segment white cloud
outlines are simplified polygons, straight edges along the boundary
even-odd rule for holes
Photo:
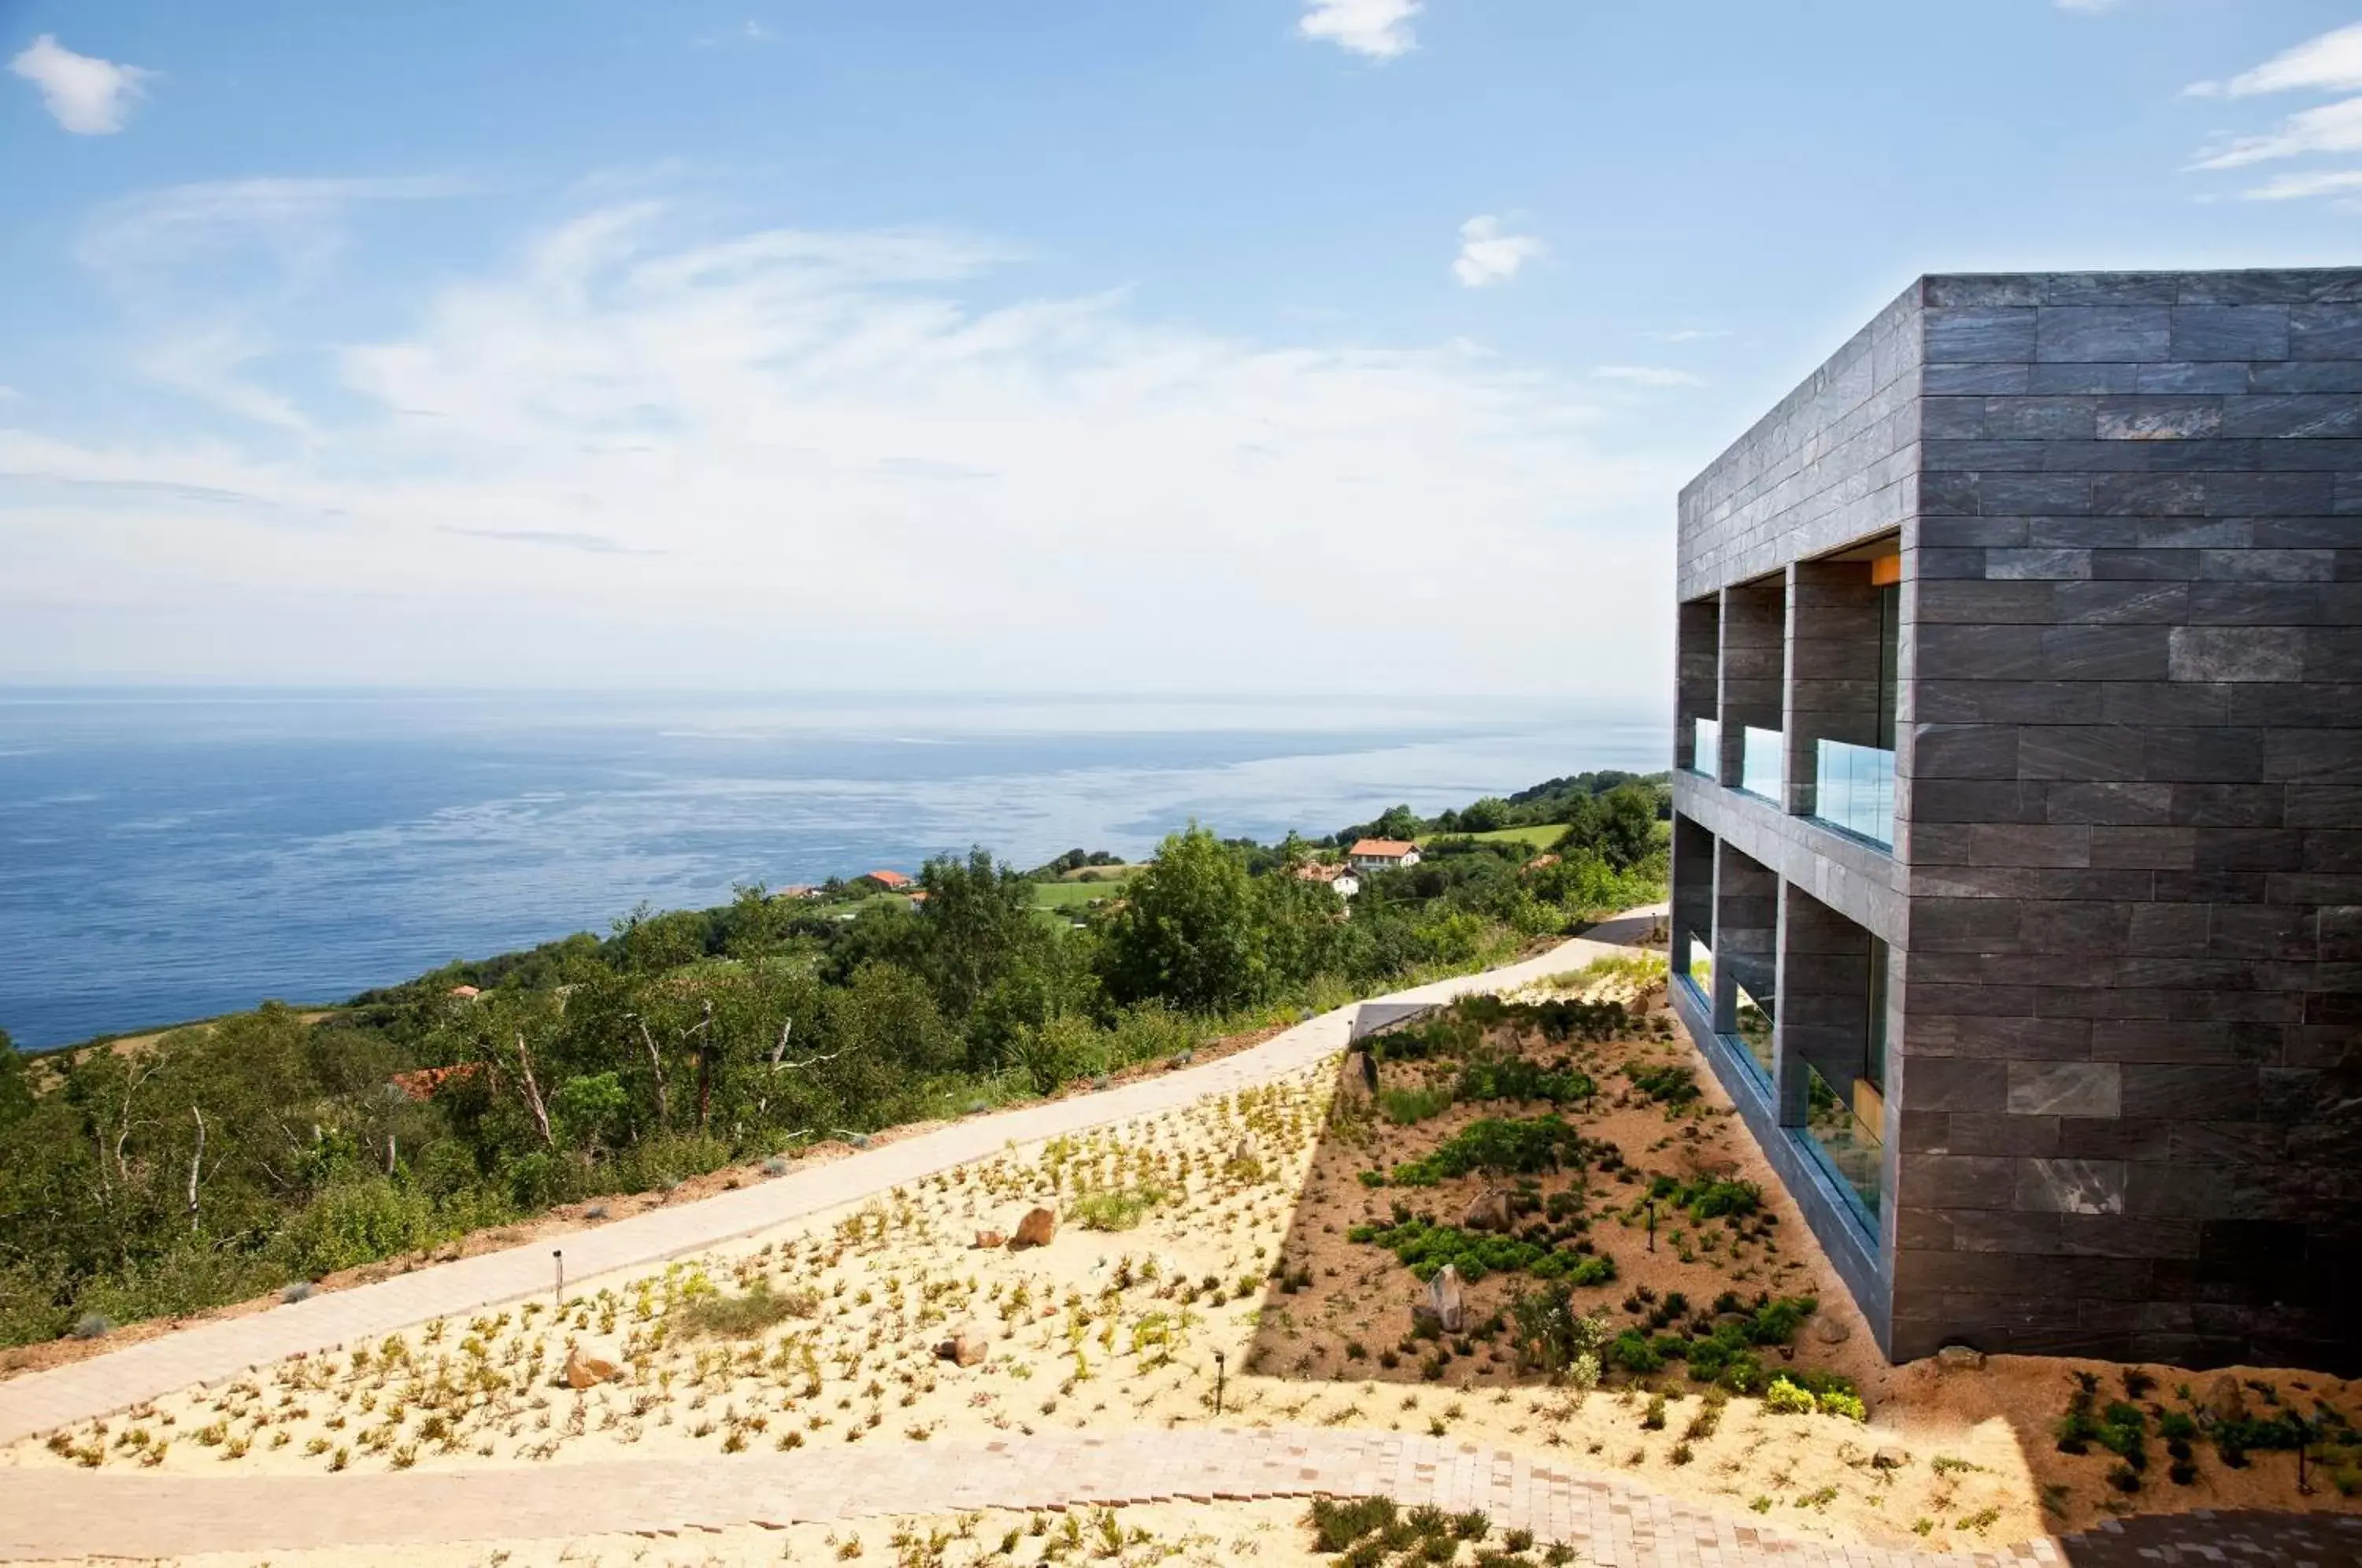
[[[2241,97],[2293,90],[2345,91],[2362,87],[2362,22],[2318,36],[2226,82],[2194,83],[2187,91],[2192,95]]]
[[[79,54],[60,45],[53,35],[42,34],[10,61],[11,72],[38,85],[51,115],[65,130],[79,135],[108,135],[121,130],[132,103],[145,94],[145,84],[156,74],[149,70]]]
[[[1670,368],[1624,365],[1599,366],[1593,373],[1596,377],[1653,387],[1694,387],[1705,385],[1703,378],[1690,372]]]
[[[1480,215],[1468,219],[1461,227],[1462,248],[1451,268],[1462,285],[1475,289],[1514,279],[1528,262],[1547,254],[1547,246],[1538,237],[1504,233],[1500,220],[1491,215]]]
[[[1611,416],[1574,384],[1455,345],[1349,348],[1246,338],[1156,318],[1124,291],[1026,298],[1008,245],[917,231],[698,233],[661,202],[641,199],[530,234],[487,271],[417,266],[395,328],[360,344],[321,343],[298,324],[338,312],[252,308],[225,357],[269,341],[275,353],[237,362],[238,383],[268,399],[225,426],[216,396],[194,418],[94,435],[37,423],[33,401],[0,414],[0,619],[19,633],[0,648],[0,679],[134,677],[167,654],[180,679],[597,684],[734,683],[816,687],[1528,690],[1573,667],[1637,702],[1660,686],[1661,511],[1684,466],[1600,428]],[[1568,616],[1526,617],[1466,638],[1392,649],[1337,635],[1332,603],[1383,602],[1411,614],[1449,602],[1448,580],[1400,571],[1442,528],[1483,558],[1587,559],[1638,575]],[[1642,649],[1610,671],[1583,660],[1585,648]]]
[[[2362,170],[2334,170],[2298,174],[2281,174],[2240,193],[2247,199],[2264,201],[2309,199],[2362,193]]]
[[[2249,166],[2260,162],[2303,155],[2362,151],[2362,96],[2310,109],[2288,117],[2270,132],[2225,139],[2202,151],[2192,166],[2196,170],[2213,171]]]
[[[2195,82],[2184,90],[2187,96],[2210,99],[2236,99],[2288,92],[2349,93],[2362,86],[2362,24],[2354,24],[2318,36],[2228,80]],[[2288,116],[2268,131],[2224,137],[2202,149],[2190,167],[2197,171],[2232,170],[2285,159],[2362,152],[2362,96],[2350,96]],[[2278,177],[2242,193],[2254,200],[2289,200],[2350,194],[2356,186],[2343,171]]]
[[[253,381],[246,369],[275,353],[281,345],[264,317],[291,295],[315,285],[346,243],[353,211],[370,203],[444,196],[458,187],[432,179],[252,179],[194,183],[145,193],[104,204],[83,226],[73,247],[77,259],[105,281],[142,328],[131,361],[146,380],[211,403],[226,413],[309,436],[314,426],[292,400]]]
[[[1333,42],[1349,51],[1376,59],[1398,58],[1417,46],[1410,24],[1422,8],[1421,0],[1306,0],[1306,10],[1298,24],[1299,33],[1308,38]]]

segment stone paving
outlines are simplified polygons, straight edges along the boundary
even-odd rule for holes
[[[2193,1514],[2114,1526],[2081,1537],[1945,1554],[1805,1540],[1763,1522],[1743,1522],[1541,1458],[1415,1436],[1304,1430],[1065,1433],[973,1446],[902,1444],[731,1458],[590,1463],[541,1469],[199,1479],[105,1473],[44,1474],[0,1508],[0,1562],[83,1556],[171,1557],[198,1551],[250,1552],[679,1532],[993,1508],[1020,1509],[1385,1494],[1407,1505],[1483,1510],[1498,1531],[1520,1528],[1574,1547],[1579,1563],[1624,1568],[2017,1568],[2032,1563],[2116,1568],[2166,1564],[2344,1565],[2362,1562],[2362,1520],[2338,1516]]]

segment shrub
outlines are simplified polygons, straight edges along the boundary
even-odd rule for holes
[[[682,1324],[689,1333],[726,1338],[756,1338],[789,1318],[800,1315],[795,1297],[775,1295],[767,1279],[739,1296],[701,1295],[690,1301],[682,1309]]]
[[[1591,1099],[1596,1088],[1591,1077],[1562,1064],[1549,1068],[1521,1057],[1470,1061],[1462,1069],[1455,1092],[1462,1100],[1539,1100],[1560,1105]]]
[[[1511,1301],[1509,1314],[1514,1324],[1514,1342],[1520,1363],[1555,1376],[1567,1375],[1584,1388],[1596,1384],[1601,1351],[1607,1334],[1605,1314],[1577,1312],[1566,1286],[1548,1287],[1520,1291]]]
[[[1768,1412],[1775,1414],[1812,1414],[1816,1407],[1812,1395],[1784,1376],[1773,1378],[1763,1397],[1764,1408]]]
[[[1441,1113],[1451,1106],[1455,1096],[1450,1088],[1386,1088],[1379,1091],[1376,1098],[1379,1110],[1388,1121],[1398,1126],[1411,1125]]]
[[[1612,1258],[1558,1250],[1529,1241],[1491,1233],[1475,1232],[1411,1218],[1389,1228],[1368,1223],[1352,1227],[1346,1232],[1351,1242],[1385,1247],[1420,1280],[1429,1280],[1448,1264],[1455,1267],[1464,1281],[1474,1282],[1492,1273],[1525,1272],[1541,1280],[1567,1280],[1576,1285],[1595,1286],[1613,1280],[1616,1270]]]
[[[1364,1537],[1393,1524],[1398,1512],[1394,1499],[1381,1496],[1342,1500],[1315,1498],[1307,1521],[1314,1530],[1318,1551],[1331,1553],[1341,1552]]]
[[[1123,1231],[1137,1227],[1149,1210],[1164,1201],[1167,1194],[1161,1187],[1148,1185],[1120,1188],[1109,1188],[1085,1193],[1076,1198],[1069,1206],[1069,1213],[1083,1229],[1108,1231]]]
[[[1816,1397],[1821,1414],[1847,1419],[1859,1422],[1867,1422],[1867,1410],[1863,1401],[1855,1394],[1833,1391]]]
[[[290,1220],[274,1241],[271,1251],[291,1273],[314,1278],[430,1244],[443,1233],[431,1201],[424,1193],[380,1176],[338,1183],[326,1188]]]
[[[1627,1067],[1627,1076],[1637,1089],[1648,1099],[1668,1106],[1680,1106],[1697,1099],[1701,1093],[1691,1066],[1660,1066],[1642,1067]]]
[[[1425,1157],[1396,1165],[1390,1176],[1395,1185],[1405,1187],[1424,1187],[1481,1170],[1514,1174],[1530,1174],[1560,1168],[1562,1152],[1579,1151],[1584,1140],[1575,1129],[1555,1116],[1529,1120],[1486,1119],[1473,1122]]]

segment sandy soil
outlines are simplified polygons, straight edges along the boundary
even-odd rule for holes
[[[2232,1471],[2203,1448],[2195,1485],[2169,1485],[2161,1451],[2142,1490],[2123,1497],[2104,1484],[2113,1454],[2059,1454],[2049,1436],[2082,1370],[2119,1398],[2123,1368],[2040,1358],[1996,1358],[1978,1372],[1888,1366],[1751,1140],[1651,994],[1628,1040],[1574,1048],[1502,1039],[1540,1060],[1573,1054],[1603,1091],[1568,1119],[1620,1152],[1629,1183],[1594,1168],[1538,1178],[1536,1198],[1590,1217],[1589,1242],[1617,1261],[1615,1282],[1575,1292],[1616,1329],[1641,1325],[1676,1290],[1698,1311],[1724,1291],[1817,1299],[1794,1344],[1763,1352],[1770,1371],[1823,1368],[1859,1385],[1871,1419],[1771,1413],[1760,1400],[1707,1394],[1678,1367],[1584,1395],[1518,1368],[1504,1336],[1414,1340],[1410,1309],[1426,1292],[1391,1253],[1346,1234],[1402,1201],[1451,1221],[1485,1185],[1473,1175],[1426,1188],[1367,1187],[1356,1176],[1428,1153],[1474,1116],[1538,1114],[1543,1107],[1459,1106],[1409,1126],[1338,1110],[1334,1067],[1076,1138],[1030,1146],[667,1268],[582,1283],[559,1311],[544,1302],[433,1325],[345,1353],[301,1360],[0,1452],[0,1465],[138,1465],[194,1474],[510,1466],[649,1454],[985,1439],[995,1433],[1178,1426],[1211,1419],[1218,1352],[1227,1360],[1226,1422],[1415,1431],[1517,1449],[1567,1449],[1584,1464],[1796,1534],[1940,1549],[1996,1545],[2085,1527],[2111,1513],[2210,1507],[2356,1507],[2329,1489],[2300,1498],[2290,1455],[2262,1453]],[[1762,1212],[1738,1223],[1661,1216],[1654,1253],[1637,1204],[1653,1176],[1705,1174],[1760,1183]],[[1668,1109],[1630,1088],[1628,1068],[1699,1067],[1700,1099]],[[2291,1402],[2316,1397],[2350,1408],[2353,1388],[2335,1380],[2270,1371],[2240,1373]],[[1061,1212],[1056,1238],[1039,1249],[977,1245],[980,1231],[1010,1234],[1037,1203]],[[618,1364],[617,1381],[576,1393],[560,1374],[570,1349]],[[1503,1306],[1527,1278],[1496,1272],[1466,1288],[1472,1323]],[[2158,1367],[2148,1402],[2173,1405],[2178,1385],[2210,1389],[2217,1378]],[[985,1359],[964,1368],[936,1353],[960,1329],[978,1339]],[[1385,1067],[1385,1088],[1415,1087],[1442,1068],[1412,1061]]]
[[[756,1564],[889,1564],[898,1568],[1040,1568],[1049,1565],[1109,1568],[1229,1568],[1243,1560],[1263,1568],[1334,1568],[1335,1561],[1314,1551],[1303,1501],[1153,1505],[1065,1513],[988,1511],[957,1515],[900,1517],[771,1529],[754,1527],[689,1533],[679,1539],[606,1536],[489,1547],[485,1544],[244,1553],[208,1553],[171,1560],[179,1568],[750,1568]],[[64,1562],[32,1568],[69,1568]]]

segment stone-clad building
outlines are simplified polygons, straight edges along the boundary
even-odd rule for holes
[[[1951,1343],[2212,1364],[2244,1360],[2362,1371],[2362,271],[1925,277],[1685,489],[1680,502],[1672,950],[1675,1003],[1896,1360]]]

